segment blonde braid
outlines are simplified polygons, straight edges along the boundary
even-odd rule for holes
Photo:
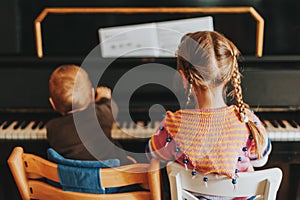
[[[241,121],[246,123],[255,141],[257,151],[257,155],[259,159],[263,156],[264,150],[265,134],[261,132],[257,125],[250,120],[249,121],[246,115],[245,108],[249,108],[249,106],[243,101],[241,83],[240,73],[239,72],[237,62],[235,62],[234,71],[231,80],[234,90],[235,98],[237,103],[238,111],[240,115],[240,119]],[[236,60],[235,55],[234,58]]]
[[[239,112],[241,115],[245,115],[245,109],[246,105],[243,101],[242,94],[241,81],[240,74],[237,67],[235,67],[235,68],[232,75],[231,81],[234,88],[235,99],[236,99],[237,104]],[[241,119],[242,122],[245,119]]]
[[[197,86],[201,86],[201,79],[197,74],[192,72],[194,68],[195,67],[188,62],[185,62],[185,64],[182,64],[182,69],[188,81],[188,85],[186,91],[186,99],[185,106],[186,108],[189,104],[191,100],[191,97],[193,88],[193,84],[196,84]],[[188,65],[188,67],[185,66]]]

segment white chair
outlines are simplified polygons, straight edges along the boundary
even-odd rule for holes
[[[279,188],[282,178],[282,173],[281,169],[277,168],[273,168],[267,169],[251,172],[246,172],[238,173],[237,183],[235,189],[232,183],[232,179],[225,176],[217,176],[212,174],[205,177],[208,177],[207,188],[205,185],[203,179],[204,178],[203,174],[199,173],[193,178],[191,174],[193,170],[187,170],[179,164],[174,162],[168,162],[167,167],[168,177],[170,182],[171,198],[173,200],[179,200],[184,199],[191,200],[195,200],[199,199],[189,192],[189,191],[203,194],[216,196],[235,197],[247,197],[257,195],[259,198],[256,199],[271,200],[275,200],[277,192]]]

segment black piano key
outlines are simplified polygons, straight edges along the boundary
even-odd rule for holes
[[[280,127],[279,126],[279,124],[277,120],[270,120],[270,123],[276,128]]]
[[[144,125],[143,127],[146,129],[148,128],[148,122],[147,121],[143,121]]]
[[[36,129],[38,127],[39,123],[39,121],[35,121],[32,127],[32,129]]]
[[[276,120],[278,123],[280,127],[285,128],[286,128],[286,125],[280,120]]]
[[[3,125],[2,129],[6,129],[10,126],[13,121],[14,120],[8,120],[10,121],[5,121],[7,122]]]
[[[4,126],[6,122],[4,119],[3,122],[2,120],[0,124],[1,130],[3,127],[1,126]]]
[[[24,123],[19,127],[22,129],[24,129],[29,125],[30,121],[24,121]]]
[[[297,128],[298,126],[297,122],[294,120],[287,120],[290,125],[294,128]]]
[[[39,124],[39,127],[37,128],[42,129],[45,127],[46,123],[43,121],[42,120]]]
[[[148,121],[144,121],[144,129],[148,129],[149,127]]]
[[[265,128],[267,128],[267,125],[263,119],[262,122],[262,123]]]
[[[12,128],[15,130],[19,128],[24,121],[18,121],[18,123]]]
[[[1,120],[0,118],[0,126],[2,126],[2,125],[5,121],[6,120]]]
[[[128,129],[129,128],[131,123],[133,122],[129,121],[126,121],[126,127],[124,128]]]

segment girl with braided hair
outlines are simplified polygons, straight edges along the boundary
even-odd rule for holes
[[[238,172],[253,171],[253,167],[263,166],[267,162],[269,153],[271,152],[271,145],[263,125],[255,114],[250,111],[249,107],[243,100],[241,85],[241,77],[238,65],[238,59],[240,53],[236,46],[229,40],[221,34],[217,32],[202,31],[187,34],[182,38],[177,53],[177,68],[182,78],[183,86],[187,91],[187,104],[190,100],[191,96],[195,98],[196,105],[196,109],[181,109],[175,112],[167,111],[166,115],[159,128],[150,140],[148,146],[149,154],[162,160],[175,160],[187,168],[192,169],[191,179],[199,173],[208,174],[213,173],[227,176],[232,179],[233,186],[238,183]],[[235,96],[236,105],[227,105],[226,100],[227,86],[231,83],[233,90],[230,94]],[[203,181],[209,188],[209,180],[204,178]],[[212,196],[208,199],[214,199]]]

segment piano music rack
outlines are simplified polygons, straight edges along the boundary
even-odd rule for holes
[[[252,7],[183,7],[185,8],[179,7],[143,7],[134,7],[122,8],[118,7],[100,8],[85,8],[80,7],[76,8],[45,8],[34,21],[35,33],[37,56],[42,59],[43,55],[43,51],[42,30],[41,25],[43,21],[47,16],[49,14],[82,14],[86,13],[90,14],[103,13],[133,14],[153,13],[190,13],[204,13],[211,14],[222,13],[226,14],[239,13],[250,13],[252,17],[256,20],[257,25],[256,36],[256,56],[261,57],[263,50],[264,24],[264,20],[256,10]]]

